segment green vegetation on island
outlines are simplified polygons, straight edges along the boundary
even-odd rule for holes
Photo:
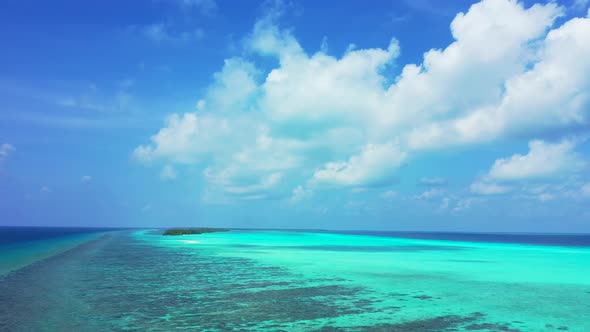
[[[229,231],[229,229],[215,228],[172,228],[174,229],[169,229],[165,231],[162,235],[187,235],[200,234],[216,232],[222,232]]]

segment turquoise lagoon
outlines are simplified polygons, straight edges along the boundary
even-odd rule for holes
[[[186,330],[215,331],[590,331],[590,248],[586,237],[583,244],[562,245],[480,242],[477,235],[461,237],[452,241],[435,235],[426,239],[319,232],[283,231],[239,231],[183,236],[161,236],[161,230],[132,230],[107,233],[70,249],[0,277],[0,331],[124,331],[128,330],[149,331]]]

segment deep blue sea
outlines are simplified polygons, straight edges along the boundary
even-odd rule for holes
[[[112,230],[114,228],[99,228],[77,227],[27,227],[5,226],[0,228],[0,245],[4,245],[25,242],[44,240],[67,236],[94,233]]]
[[[374,231],[352,230],[314,230],[294,229],[289,231],[312,233],[323,233],[357,235],[362,235],[383,237],[453,241],[528,244],[563,246],[590,246],[590,234],[511,233],[479,233],[457,232],[422,232],[400,231]],[[34,227],[0,226],[0,248],[6,245],[52,239],[63,238],[73,239],[74,236],[94,234],[125,229],[119,228],[61,227]]]
[[[60,253],[73,248],[106,232],[112,231],[114,229],[98,228],[66,227],[0,227],[0,276]]]

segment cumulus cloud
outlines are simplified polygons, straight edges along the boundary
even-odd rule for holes
[[[312,179],[312,184],[323,185],[349,186],[376,185],[374,186],[389,184],[393,180],[389,176],[395,174],[391,171],[398,168],[406,158],[406,153],[402,151],[396,146],[392,144],[377,145],[369,144],[363,149],[359,155],[352,156],[348,161],[334,162],[327,163],[320,169],[315,172]]]
[[[574,175],[585,167],[586,163],[574,149],[578,141],[565,139],[561,141],[553,143],[540,140],[533,140],[528,143],[529,151],[525,154],[515,154],[510,157],[497,159],[488,172],[483,175],[472,184],[470,188],[473,193],[485,195],[503,194],[518,189],[526,195],[535,197],[542,201],[552,200],[560,193],[568,190],[564,189],[572,185],[566,181],[559,184],[550,184],[546,181],[559,178],[566,179]],[[529,181],[535,181],[529,185]]]
[[[549,143],[539,140],[529,141],[529,151],[526,155],[516,154],[508,158],[497,159],[494,163],[488,175],[491,179],[500,180],[519,180],[531,178],[537,178],[548,177],[562,174],[577,170],[584,164],[580,157],[574,150],[575,142],[570,140],[564,140],[559,143]]]
[[[587,125],[590,100],[590,63],[584,60],[590,57],[590,18],[575,18],[568,21],[558,28],[550,31],[540,43],[533,43],[539,47],[529,47],[529,61],[524,62],[531,68],[514,72],[499,86],[505,89],[498,99],[478,105],[462,116],[429,124],[422,128],[415,130],[410,137],[410,144],[417,148],[423,148],[488,141],[504,135],[529,135]],[[561,13],[554,4],[548,17],[553,18]],[[551,23],[552,19],[547,21],[542,19],[538,22]],[[524,54],[517,59],[528,59]]]
[[[281,181],[283,177],[283,173],[277,172],[261,175],[258,174],[249,176],[241,173],[239,168],[231,167],[218,171],[208,168],[204,171],[205,179],[211,184],[221,189],[224,194],[235,198],[251,200],[256,199],[266,199],[273,198],[277,193],[271,192]]]
[[[151,138],[153,146],[140,146],[134,150],[134,157],[142,161],[149,161],[157,158],[162,159],[167,159],[179,163],[191,163],[200,159],[203,155],[214,152],[221,153],[219,143],[223,139],[231,135],[231,129],[229,120],[211,116],[206,116],[200,117],[193,113],[186,113],[182,115],[173,114],[166,119],[167,125]]]
[[[395,38],[380,48],[355,49],[351,47],[340,57],[329,55],[327,45],[313,53],[303,48],[291,30],[279,26],[280,9],[275,9],[256,23],[251,33],[244,39],[242,56],[227,59],[222,69],[213,76],[211,85],[199,99],[196,111],[168,116],[165,126],[151,138],[151,143],[137,147],[133,154],[140,161],[194,164],[205,168],[204,177],[211,189],[235,196],[257,198],[279,195],[289,196],[299,182],[318,188],[333,187],[362,188],[390,184],[394,179],[399,167],[414,155],[436,148],[442,149],[464,144],[473,144],[504,138],[533,138],[588,124],[590,106],[590,54],[590,18],[574,18],[554,28],[554,21],[564,13],[564,9],[553,2],[526,7],[520,2],[509,0],[484,0],[456,16],[450,24],[453,42],[442,49],[432,49],[426,52],[420,64],[395,65],[401,47]],[[473,192],[483,194],[507,192],[509,187],[482,180],[470,186]],[[509,167],[502,164],[492,173],[496,176],[510,176]],[[277,61],[271,68],[257,63],[262,56]],[[390,75],[393,64],[402,71],[396,76]]]

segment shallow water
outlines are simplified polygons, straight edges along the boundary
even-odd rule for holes
[[[573,247],[381,237],[362,235],[269,231],[236,231],[176,237],[161,236],[158,231],[128,231],[110,233],[65,252],[35,263],[0,278],[0,330],[19,331],[73,331],[194,329],[198,330],[373,331],[590,331],[590,277],[590,247]]]

